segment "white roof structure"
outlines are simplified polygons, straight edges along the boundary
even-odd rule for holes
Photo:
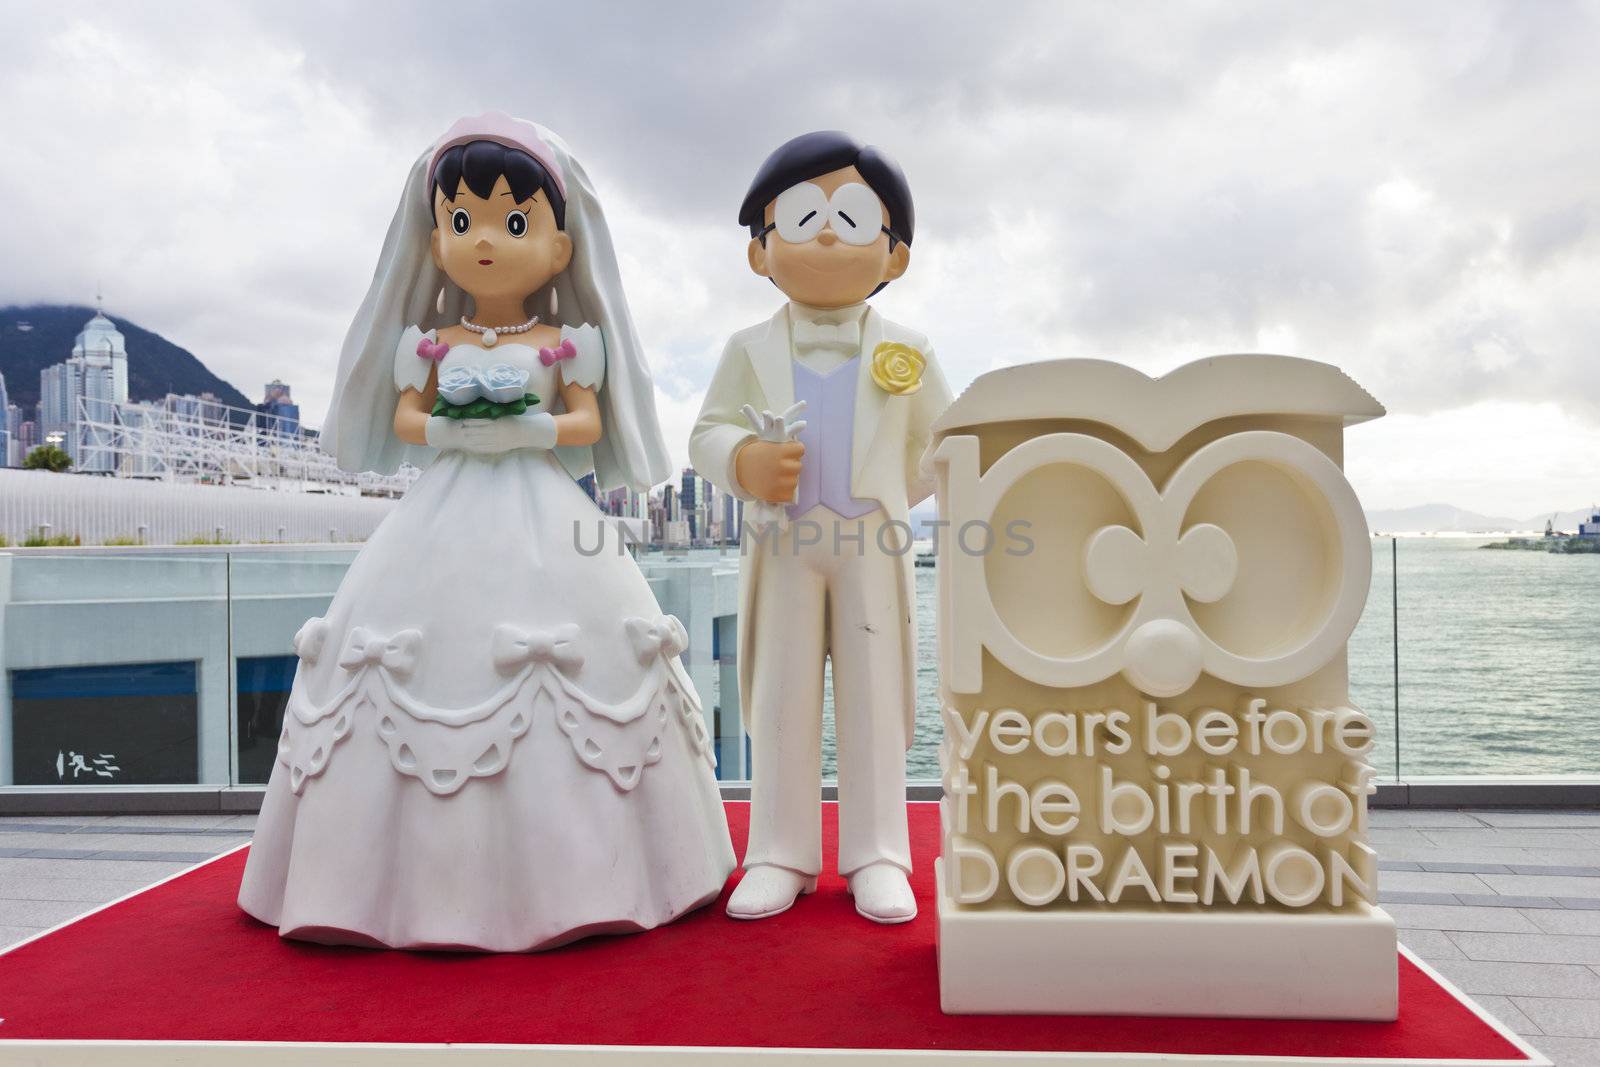
[[[1234,354],[1203,358],[1154,379],[1127,365],[1096,359],[1064,359],[1023,364],[988,372],[973,382],[933,425],[935,438],[981,424],[1012,421],[1081,419],[1113,424],[1149,451],[1165,451],[1195,428],[1220,418],[1265,413],[1341,420],[1345,427],[1384,415],[1384,407],[1336,366],[1296,357],[1260,354]]]

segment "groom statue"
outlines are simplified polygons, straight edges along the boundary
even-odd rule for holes
[[[879,315],[865,301],[907,270],[914,225],[912,198],[901,168],[882,151],[835,130],[804,134],[782,145],[762,163],[740,208],[739,222],[750,230],[749,264],[789,298],[772,318],[733,335],[724,350],[691,437],[691,463],[717,486],[748,502],[742,552],[738,647],[739,688],[753,754],[751,817],[744,875],[727,904],[731,917],[754,920],[779,914],[815,888],[822,861],[819,794],[824,657],[832,661],[838,760],[839,864],[860,915],[893,924],[915,917],[905,795],[905,752],[911,741],[915,707],[915,615],[909,507],[930,495],[933,482],[918,467],[933,423],[951,401],[949,389],[926,338]],[[753,524],[749,517],[763,512],[774,518]]]

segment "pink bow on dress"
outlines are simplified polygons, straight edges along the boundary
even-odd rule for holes
[[[434,342],[425,337],[418,341],[417,350],[417,355],[422,358],[437,361],[442,360],[450,349],[450,345],[444,341]]]
[[[539,357],[543,366],[550,367],[559,361],[575,358],[577,353],[572,341],[568,338],[563,340],[556,348],[541,347]]]

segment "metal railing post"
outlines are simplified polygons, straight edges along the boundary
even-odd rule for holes
[[[1395,766],[1395,781],[1401,780],[1400,699],[1398,613],[1398,590],[1397,537],[1391,536],[1391,571],[1393,662],[1393,691]]]

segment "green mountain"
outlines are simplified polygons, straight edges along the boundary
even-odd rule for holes
[[[68,359],[78,333],[95,312],[93,307],[70,305],[33,305],[0,307],[0,375],[4,375],[10,402],[21,407],[28,419],[39,396],[39,371]],[[187,394],[213,393],[225,404],[240,407],[253,406],[237,388],[213,374],[189,351],[123,318],[110,316],[125,337],[128,356],[129,394],[132,400],[159,400],[168,393]]]

